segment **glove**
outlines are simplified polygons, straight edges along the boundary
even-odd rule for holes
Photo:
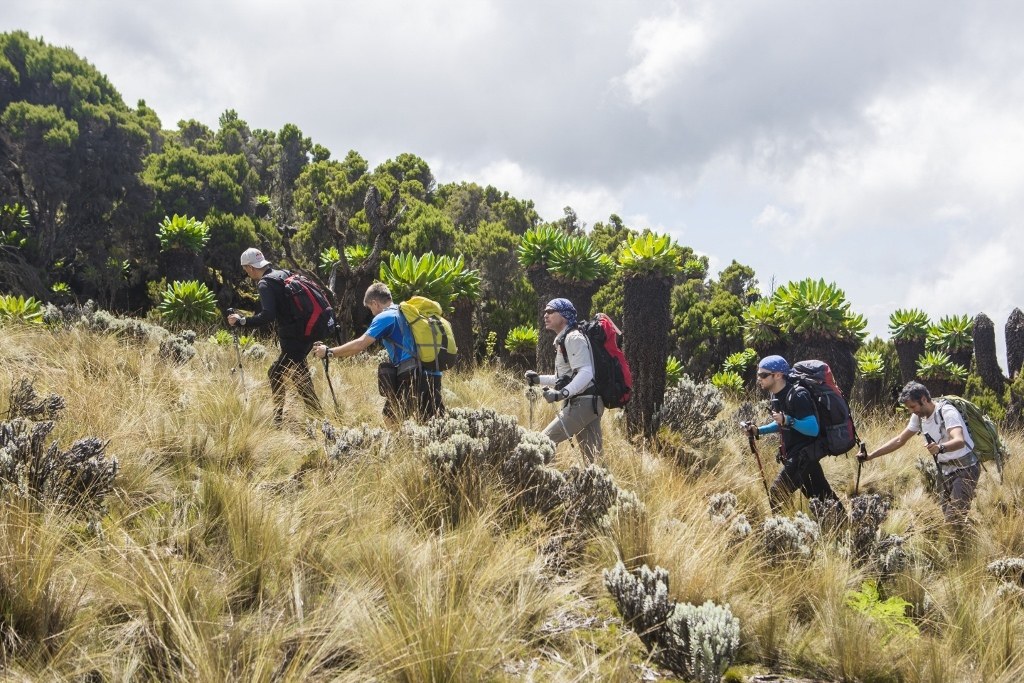
[[[548,403],[552,403],[559,400],[562,400],[568,397],[568,393],[567,389],[557,390],[550,388],[548,388],[543,390],[543,396]]]
[[[533,370],[525,371],[525,376],[528,386],[534,386],[539,384],[539,374]]]

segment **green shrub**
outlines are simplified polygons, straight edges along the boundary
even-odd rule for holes
[[[205,223],[194,218],[175,214],[173,217],[165,217],[161,223],[157,235],[160,242],[161,251],[166,251],[174,249],[178,249],[194,253],[199,253],[209,240],[209,229]]]
[[[535,352],[539,338],[538,332],[536,328],[531,326],[523,325],[512,328],[505,337],[505,347],[508,352],[514,354],[529,354]]]
[[[885,364],[881,352],[869,350],[862,348],[856,354],[858,373],[863,379],[883,379],[885,375]]]
[[[751,348],[747,348],[742,351],[731,354],[727,357],[723,363],[722,370],[726,372],[732,372],[742,376],[752,369],[757,360],[757,351]]]
[[[738,373],[730,371],[721,371],[716,373],[711,377],[710,382],[712,385],[721,391],[736,396],[742,394],[745,388],[743,379]]]
[[[210,323],[216,321],[219,315],[214,294],[205,284],[195,281],[174,281],[163,293],[161,302],[158,307],[159,314],[167,321],[178,324],[186,325]]]
[[[674,356],[670,355],[667,359],[666,364],[666,388],[672,387],[678,384],[683,375],[683,366],[680,360]]]
[[[42,304],[33,297],[26,298],[20,295],[0,295],[0,323],[4,322],[15,321],[34,324],[38,324],[42,322],[43,311]]]

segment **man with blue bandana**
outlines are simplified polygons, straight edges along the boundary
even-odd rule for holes
[[[769,498],[773,512],[777,512],[790,497],[793,492],[799,488],[809,500],[816,498],[823,502],[833,501],[837,512],[845,516],[845,511],[838,497],[830,486],[819,462],[824,453],[823,445],[819,437],[820,429],[810,392],[790,378],[790,367],[786,359],[778,355],[770,355],[758,362],[757,385],[771,394],[771,408],[773,421],[759,427],[751,425],[747,428],[756,435],[779,432],[781,438],[779,459],[783,466],[770,488]]]
[[[545,386],[543,396],[548,402],[563,401],[563,405],[555,417],[542,432],[556,443],[575,437],[587,462],[592,462],[602,454],[603,440],[600,421],[605,408],[595,390],[592,352],[588,338],[577,327],[577,310],[567,298],[556,298],[547,303],[544,312],[545,328],[555,332],[555,375],[540,375],[531,369],[525,373],[528,384]]]

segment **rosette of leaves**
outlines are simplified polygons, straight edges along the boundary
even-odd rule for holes
[[[460,299],[477,300],[480,295],[481,278],[478,270],[466,268],[463,255],[453,257],[446,255],[441,257],[442,268],[451,273],[451,301]]]
[[[204,283],[193,281],[176,281],[169,285],[163,293],[158,309],[163,319],[176,324],[185,325],[191,325],[209,323],[216,321],[219,315],[214,294]]]
[[[369,257],[370,250],[365,244],[347,245],[344,250],[345,257],[350,267],[355,268],[362,264]],[[328,274],[340,260],[340,253],[337,247],[332,246],[322,250],[319,255],[319,268],[324,274]]]
[[[521,239],[517,250],[517,254],[521,265],[526,269],[539,268],[546,268],[552,255],[558,247],[568,239],[565,233],[549,225],[542,225],[531,229],[524,233]]]
[[[505,349],[511,354],[531,355],[535,353],[539,337],[538,330],[532,326],[522,325],[510,329],[505,338]]]
[[[672,277],[681,271],[680,251],[667,234],[658,235],[648,232],[635,237],[628,237],[618,255],[618,264],[624,274],[631,277],[650,275]]]
[[[757,359],[757,352],[752,348],[746,348],[742,351],[733,353],[728,356],[723,363],[722,370],[726,372],[732,372],[742,377],[752,368]]]
[[[681,361],[671,354],[666,361],[666,388],[672,387],[678,384],[683,375],[683,366]]]
[[[885,374],[885,364],[881,352],[864,349],[860,349],[855,355],[857,362],[857,367],[859,376],[864,379],[883,379]]]
[[[591,282],[610,277],[615,267],[611,259],[605,254],[586,236],[572,236],[564,239],[558,244],[548,258],[547,264],[549,273],[557,279],[572,282]]]
[[[17,249],[23,249],[27,244],[26,234],[30,224],[30,218],[27,208],[19,203],[0,205],[0,245]]]
[[[711,384],[724,393],[734,396],[738,396],[742,394],[744,390],[744,381],[741,375],[733,371],[720,371],[713,374],[710,380]]]
[[[381,279],[389,288],[395,301],[401,301],[415,295],[423,296],[437,301],[444,309],[448,309],[453,293],[453,284],[456,274],[448,260],[436,257],[431,251],[420,256],[404,253],[393,255],[386,261],[381,261],[379,273]]]
[[[859,344],[866,336],[866,321],[861,315],[852,313],[844,291],[832,283],[827,283],[822,279],[808,278],[798,282],[791,282],[778,288],[773,296],[776,308],[789,334],[811,339],[837,340]]]
[[[924,340],[927,336],[930,325],[930,321],[926,313],[919,309],[898,309],[889,316],[889,330],[893,341],[903,341]]]
[[[755,349],[766,350],[780,344],[784,339],[783,320],[774,299],[768,298],[756,301],[749,305],[743,313],[743,336],[745,344]]]
[[[268,195],[262,194],[264,195],[258,195],[255,200],[255,213],[258,218],[265,218],[270,214],[272,207],[271,199]]]
[[[954,363],[948,354],[940,351],[927,351],[917,360],[917,375],[926,382],[933,381],[941,381],[961,384],[966,382],[968,372],[964,366]],[[933,393],[946,393],[946,389],[939,389],[931,387]]]
[[[926,349],[931,350],[943,351],[950,354],[962,349],[970,347],[973,342],[972,332],[973,328],[973,322],[967,315],[959,316],[943,316],[937,324],[929,327],[926,338]]]
[[[207,224],[192,217],[175,215],[171,217],[165,217],[160,224],[157,235],[160,243],[161,251],[180,250],[196,254],[200,252],[209,240],[209,230]]]
[[[21,295],[14,295],[2,294],[0,298],[0,322],[18,321],[23,323],[36,324],[42,323],[43,317],[43,304],[31,296],[27,298]]]

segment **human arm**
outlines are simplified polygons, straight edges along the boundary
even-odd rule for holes
[[[867,454],[864,460],[870,460],[892,452],[900,448],[904,445],[915,435],[919,433],[907,426],[900,434],[879,446]],[[931,445],[928,449],[931,450]]]
[[[233,313],[228,316],[229,325],[237,324],[251,328],[266,326],[278,319],[278,303],[270,281],[262,278],[257,284],[261,310],[254,315],[246,317]]]
[[[314,346],[312,350],[314,354],[317,358],[334,357],[345,358],[353,356],[365,350],[375,343],[376,338],[365,333],[358,338],[345,343],[339,346],[329,348],[325,345],[321,343]]]

